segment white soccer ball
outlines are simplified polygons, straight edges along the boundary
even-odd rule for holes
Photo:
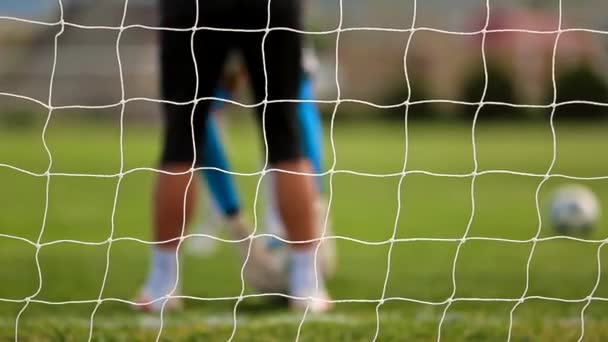
[[[558,233],[568,235],[576,235],[588,233],[596,224],[600,215],[600,207],[599,202],[595,194],[587,187],[580,185],[566,185],[558,188],[553,195],[550,206],[550,215],[552,226],[556,229]]]
[[[289,245],[276,238],[269,236],[255,238],[251,247],[250,257],[245,272],[245,279],[252,288],[259,292],[269,292],[284,293],[288,290],[289,262],[289,257],[290,249]],[[334,275],[336,266],[336,239],[326,239],[319,245],[317,253],[317,272],[326,279],[330,278]],[[327,203],[324,201],[318,201],[316,205],[317,215],[319,219],[316,226],[318,236],[322,234],[325,224],[325,218],[327,211]],[[275,227],[276,235],[286,240],[286,235],[282,227]],[[330,222],[329,221],[325,234],[327,236],[334,236]]]
[[[285,243],[277,239],[270,237],[265,237],[261,238],[256,238],[253,243],[248,266],[245,271],[245,278],[248,284],[254,288],[257,292],[267,292],[284,293],[288,290],[289,262],[289,257],[290,247]],[[317,270],[321,276],[327,279],[332,277],[335,272],[335,240],[331,239],[323,242],[319,247],[317,253]]]

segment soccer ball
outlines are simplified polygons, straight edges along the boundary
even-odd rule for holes
[[[289,254],[290,250],[289,245],[271,236],[269,236],[255,238],[251,245],[250,256],[248,260],[247,266],[244,271],[244,277],[247,283],[257,292],[264,293],[264,292],[285,293],[288,288],[288,282]],[[320,244],[317,253],[317,271],[326,279],[331,277],[335,274],[336,252],[335,239],[327,239]],[[317,234],[320,235],[324,226],[325,216],[327,212],[327,203],[324,201],[319,201],[316,206],[320,221],[316,224]],[[282,227],[278,227],[278,235],[285,239],[286,237]],[[333,234],[330,223],[325,234],[331,237]]]
[[[290,249],[288,245],[277,239],[270,237],[256,238],[251,247],[251,251],[248,266],[245,270],[245,278],[248,284],[258,292],[268,292],[283,293],[287,291],[288,287],[288,281],[289,255]],[[325,279],[330,278],[335,274],[335,239],[323,241],[319,247],[317,253],[317,270]],[[333,235],[330,228],[328,227],[327,235]]]
[[[600,213],[599,201],[593,192],[587,187],[580,185],[567,185],[559,188],[553,195],[550,206],[550,217],[552,225],[558,233],[566,235],[577,235],[589,233],[599,219]]]

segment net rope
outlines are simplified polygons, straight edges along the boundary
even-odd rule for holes
[[[93,338],[96,314],[100,306],[107,301],[135,305],[139,304],[121,298],[103,297],[110,268],[110,259],[113,242],[128,241],[151,245],[178,241],[176,256],[179,280],[179,248],[187,238],[202,237],[229,244],[248,242],[248,252],[240,271],[241,290],[238,296],[214,297],[203,297],[176,295],[177,283],[168,295],[154,301],[162,301],[157,341],[162,337],[166,303],[171,298],[205,301],[235,301],[233,312],[233,327],[229,340],[234,339],[238,325],[238,306],[246,298],[279,296],[296,300],[311,300],[280,293],[246,294],[244,272],[250,256],[252,244],[255,238],[271,237],[286,243],[292,242],[274,234],[258,233],[257,205],[262,181],[269,172],[292,172],[270,168],[268,162],[266,131],[264,129],[265,160],[264,167],[260,171],[245,173],[207,167],[195,167],[194,160],[189,171],[180,174],[190,174],[189,188],[195,172],[205,169],[215,170],[238,176],[258,177],[254,202],[254,231],[242,240],[232,240],[206,234],[187,234],[184,219],[180,236],[166,241],[149,241],[131,237],[114,237],[115,214],[118,203],[121,183],[125,176],[139,172],[172,173],[158,169],[145,167],[125,169],[124,158],[124,117],[126,105],[135,102],[163,103],[177,105],[192,105],[191,124],[198,102],[211,100],[225,102],[244,108],[266,107],[269,103],[286,102],[310,102],[333,105],[329,134],[333,159],[329,170],[318,174],[300,173],[309,176],[329,176],[329,189],[328,208],[322,235],[307,242],[320,242],[330,239],[348,241],[362,245],[377,246],[388,245],[386,269],[381,296],[377,299],[343,299],[329,300],[334,303],[375,303],[376,329],[373,340],[379,338],[381,321],[380,312],[382,305],[388,302],[407,302],[444,308],[437,329],[437,341],[441,338],[447,314],[452,304],[460,302],[495,302],[512,303],[509,322],[508,341],[512,338],[514,315],[520,305],[529,300],[540,300],[584,304],[580,312],[581,327],[579,341],[585,336],[585,312],[593,302],[608,302],[608,298],[595,295],[601,280],[601,253],[608,239],[589,239],[567,236],[541,237],[542,221],[539,194],[545,183],[551,179],[586,180],[608,180],[608,176],[582,177],[552,172],[557,159],[557,140],[554,122],[555,110],[561,106],[579,104],[607,107],[608,102],[574,101],[557,102],[556,55],[561,35],[570,32],[581,32],[608,35],[608,31],[583,28],[562,28],[562,0],[558,6],[558,27],[552,30],[506,29],[488,29],[491,12],[489,0],[485,1],[485,23],[482,29],[475,31],[454,31],[416,25],[417,1],[413,0],[413,13],[410,27],[405,29],[376,27],[343,27],[343,1],[339,0],[339,21],[336,29],[316,31],[299,30],[283,27],[270,27],[270,0],[266,27],[261,29],[225,29],[198,26],[198,10],[194,27],[184,29],[136,24],[125,25],[129,1],[124,1],[120,26],[85,25],[64,20],[64,4],[58,0],[59,20],[50,22],[0,15],[0,21],[12,21],[48,27],[59,27],[54,37],[53,59],[47,102],[17,93],[0,92],[0,96],[24,100],[48,110],[41,137],[48,159],[46,171],[40,173],[0,162],[0,167],[46,180],[44,214],[38,238],[34,241],[23,237],[0,233],[0,238],[24,242],[36,248],[35,258],[38,277],[37,291],[22,299],[0,298],[0,302],[24,304],[15,318],[15,341],[19,340],[19,326],[22,315],[32,303],[51,305],[94,304],[89,323],[89,341]],[[284,30],[307,35],[336,35],[335,62],[335,83],[338,92],[335,100],[300,100],[294,99],[268,100],[267,77],[265,98],[262,102],[250,104],[216,97],[196,97],[184,103],[144,97],[126,97],[120,46],[122,34],[129,29],[161,30],[191,32],[191,54],[197,71],[194,55],[194,34],[200,30],[247,32],[265,32],[261,48],[263,54],[267,35],[272,31]],[[481,52],[485,79],[483,94],[478,102],[471,102],[442,99],[411,100],[411,88],[407,59],[412,39],[417,32],[432,32],[450,35],[470,36],[481,35]],[[502,106],[510,108],[542,108],[551,110],[550,123],[552,142],[552,159],[546,173],[533,173],[505,169],[479,170],[475,135],[477,120],[483,107],[490,105]],[[115,48],[119,71],[121,98],[119,102],[100,105],[71,105],[57,106],[53,104],[53,86],[57,62],[58,42],[66,27],[88,30],[118,31]],[[401,103],[384,105],[358,99],[342,98],[339,77],[339,53],[341,33],[354,31],[397,32],[408,33],[402,64],[409,96]],[[548,104],[520,104],[485,100],[488,83],[488,70],[485,47],[487,34],[500,32],[524,33],[538,35],[555,35],[551,66],[553,101]],[[394,173],[369,173],[337,168],[337,156],[334,138],[335,119],[339,106],[346,103],[355,103],[377,108],[404,108],[405,132],[405,150],[402,171]],[[101,109],[117,107],[120,111],[120,169],[118,173],[108,174],[52,172],[53,156],[46,142],[47,129],[55,111],[65,109]],[[429,103],[464,105],[476,108],[471,130],[474,170],[467,173],[441,173],[408,168],[409,134],[407,126],[410,106]],[[439,177],[471,179],[470,190],[471,211],[462,238],[397,238],[398,224],[403,205],[402,190],[406,185],[408,176],[417,174]],[[65,239],[42,242],[47,219],[50,183],[54,177],[87,177],[116,179],[110,234],[106,240],[96,242]],[[389,239],[381,241],[368,241],[341,235],[327,235],[327,224],[334,194],[333,178],[337,174],[347,174],[366,177],[399,179],[396,198],[397,206],[392,234]],[[538,222],[535,237],[521,240],[468,235],[476,212],[475,186],[477,177],[488,174],[525,176],[539,179],[535,194],[536,211]],[[525,287],[520,297],[501,298],[457,297],[456,272],[461,247],[468,241],[489,241],[532,245],[527,259]],[[597,276],[591,292],[583,298],[569,299],[528,294],[531,264],[538,243],[554,240],[570,240],[597,246]],[[449,297],[440,301],[430,301],[386,295],[390,276],[393,246],[397,243],[426,242],[458,243],[452,264],[452,291]],[[36,298],[42,289],[43,280],[39,257],[42,248],[62,244],[74,244],[92,246],[106,246],[106,264],[97,299],[83,300],[49,301]],[[296,339],[300,337],[308,312],[308,307],[299,322]],[[319,286],[318,273],[315,264],[315,276]],[[316,260],[320,244],[317,244],[315,255]],[[264,57],[264,73],[266,78],[266,61]],[[184,218],[186,197],[184,193]]]

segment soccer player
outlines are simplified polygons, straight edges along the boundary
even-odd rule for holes
[[[224,102],[218,101],[217,105],[212,107],[212,112],[205,126],[206,131],[202,165],[215,169],[206,169],[201,171],[201,189],[206,195],[203,220],[201,224],[195,227],[195,233],[217,236],[218,227],[226,227],[234,239],[249,235],[243,233],[246,229],[240,214],[240,206],[233,177],[228,173],[216,169],[229,170],[216,120],[221,119],[218,115]],[[285,244],[278,239],[264,238],[254,240],[245,274],[248,284],[259,291],[284,292],[286,288],[285,273]],[[300,131],[300,144],[305,156],[311,161],[314,173],[318,174],[322,173],[322,127],[318,110],[315,104],[311,102],[298,103],[297,114]],[[266,232],[285,238],[285,230],[279,215],[278,204],[273,195],[274,185],[274,173],[265,175],[269,180],[265,182],[267,195],[265,209],[265,219],[262,225]],[[303,100],[313,100],[312,79],[318,64],[311,48],[303,50],[303,71],[298,97]],[[239,80],[243,79],[241,70],[234,62],[225,73],[223,85],[216,93],[217,98],[230,99],[237,89]],[[320,271],[328,277],[333,273],[335,266],[335,241],[327,240],[321,245],[317,259]],[[320,235],[324,228],[327,211],[327,205],[323,195],[323,183],[319,177],[317,184],[316,202],[317,218],[316,232]],[[216,245],[216,240],[208,238],[188,239],[188,251],[197,254],[209,254]],[[246,258],[249,248],[248,244],[239,244],[242,259]],[[332,231],[328,226],[328,235]]]
[[[301,138],[300,143],[301,149],[312,165],[313,172],[320,175],[323,171],[323,165],[322,126],[318,109],[315,103],[311,102],[302,102],[298,104],[297,117],[299,125]],[[304,100],[314,100],[313,82],[314,76],[318,68],[318,62],[316,56],[312,47],[303,48],[302,59],[302,64],[303,74],[300,82],[299,95],[299,99]],[[270,185],[266,190],[265,224],[269,233],[284,237],[284,230],[283,223],[280,218],[277,201],[274,197],[274,189],[275,181],[271,173],[271,178],[268,184]],[[325,220],[327,205],[323,196],[324,190],[322,178],[317,179],[317,196],[316,204],[318,212],[318,223],[317,228],[321,231],[325,224]],[[333,243],[325,241],[323,247],[329,247],[330,253],[334,246],[329,246]]]
[[[201,182],[203,192],[207,194],[204,210],[205,213],[203,223],[195,227],[197,233],[213,235],[222,224],[230,225],[230,220],[239,216],[240,206],[233,178],[230,174],[212,169],[201,170],[205,182]],[[304,154],[312,164],[313,173],[322,174],[322,125],[320,119],[320,114],[315,104],[311,102],[300,102],[297,107],[297,116],[300,129],[300,145]],[[230,170],[223,147],[219,126],[216,121],[220,119],[218,115],[223,106],[223,102],[219,101],[213,108],[204,129],[206,130],[202,164],[207,167],[225,170]],[[303,50],[303,59],[302,63],[303,71],[299,89],[299,100],[313,100],[313,79],[318,63],[311,47]],[[277,204],[272,195],[274,187],[268,186],[267,191],[264,225],[268,232],[283,237],[284,233]],[[242,78],[242,69],[233,65],[225,73],[223,85],[216,92],[216,98],[231,99],[236,91]],[[196,253],[207,254],[213,250],[215,240],[209,239],[190,239],[188,248],[191,252]],[[318,194],[317,198],[319,209],[324,211],[326,206],[322,197],[323,189],[323,183],[319,177],[317,184]],[[325,212],[318,216],[321,221],[320,226],[324,226]],[[274,183],[273,174],[265,176],[271,179],[266,184]]]
[[[230,229],[240,229],[243,224],[240,215],[240,201],[232,175],[218,170],[202,169],[200,175],[201,190],[205,195],[203,214],[203,222],[196,227],[195,233],[205,234],[215,236],[218,229],[224,226]],[[225,170],[231,170],[223,147],[221,129],[220,111],[224,106],[224,102],[216,101],[210,108],[210,114],[203,128],[205,139],[203,143],[202,160],[202,166]],[[243,76],[243,71],[233,59],[226,71],[220,85],[216,90],[214,97],[222,99],[232,99],[235,92],[237,92]],[[211,239],[188,239],[188,251],[197,254],[208,254],[213,250],[216,241]]]
[[[271,167],[286,171],[277,173],[275,193],[289,240],[294,241],[290,251],[288,292],[297,299],[290,300],[291,307],[297,310],[323,311],[329,308],[328,296],[321,275],[317,286],[314,267],[316,213],[314,209],[314,179],[301,173],[311,173],[311,164],[301,153],[295,103],[281,100],[297,98],[300,73],[301,38],[298,33],[285,30],[264,31],[267,26],[300,29],[300,0],[275,0],[268,4],[268,0],[160,0],[162,26],[180,30],[161,30],[161,86],[164,102],[165,130],[160,172],[157,176],[154,200],[154,238],[158,242],[153,248],[150,271],[138,303],[152,310],[178,302],[165,297],[174,293],[177,286],[177,250],[192,210],[195,206],[197,175],[193,167],[201,165],[200,142],[205,141],[204,127],[209,111],[209,101],[199,99],[212,96],[228,53],[235,49],[241,53],[246,64],[256,102],[269,101],[257,107],[258,119],[263,123],[268,145],[268,157]]]

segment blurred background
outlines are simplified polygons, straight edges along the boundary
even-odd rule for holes
[[[412,39],[407,59],[413,101],[436,99],[475,102],[480,100],[484,82],[481,54],[481,34],[462,35],[420,31]],[[402,103],[408,96],[402,59],[409,32],[349,31],[341,34],[338,50],[341,94],[343,99],[359,99],[385,105]],[[53,97],[53,105],[93,105],[117,103],[120,97],[118,66],[115,54],[117,30],[86,30],[67,26],[60,39]],[[521,104],[546,105],[552,102],[551,62],[556,34],[539,34],[516,32],[496,32],[487,35],[486,54],[490,81],[486,100]],[[60,26],[45,26],[2,19],[0,26],[2,57],[0,64],[0,91],[28,96],[47,102],[54,38]],[[556,80],[559,88],[557,102],[575,100],[597,101],[607,95],[606,81],[608,41],[605,35],[585,32],[567,32],[561,35],[556,53]],[[127,97],[158,98],[157,79],[156,32],[135,28],[124,32],[120,45]],[[482,29],[485,21],[485,2],[477,0],[451,1],[432,0],[418,3],[416,26],[459,32],[474,32]],[[509,29],[556,30],[558,23],[557,1],[491,1],[491,14],[488,28],[492,30]],[[413,6],[411,1],[357,1],[343,2],[343,28],[358,27],[410,28],[412,22]],[[65,0],[65,21],[84,25],[119,26],[122,14],[123,1]],[[320,57],[321,68],[316,81],[318,99],[336,99],[335,71],[336,33],[308,36]],[[607,5],[601,1],[563,1],[563,28],[607,29],[608,21],[602,14]],[[53,0],[2,1],[0,10],[3,15],[48,22],[59,21],[58,6]],[[307,30],[316,31],[332,30],[338,27],[339,1],[316,1],[308,3]],[[470,118],[475,109],[438,103],[414,111],[412,118],[437,119]],[[126,24],[157,25],[156,3],[152,1],[134,0],[129,2]],[[158,118],[158,107],[130,109],[125,119],[149,121]],[[513,114],[489,108],[487,115],[538,118],[544,117],[531,110]],[[2,104],[25,117],[30,110],[25,103]],[[579,111],[576,118],[603,117],[603,107],[593,111]],[[384,111],[382,117],[402,119],[403,108]],[[2,120],[27,120],[3,111]],[[370,115],[367,111],[350,111],[349,115]],[[576,112],[573,106],[563,111]]]
[[[450,340],[503,340],[510,331],[510,312],[521,296],[533,296],[514,309],[513,340],[577,340],[583,326],[591,340],[608,340],[607,300],[593,300],[580,320],[588,296],[608,298],[608,251],[601,242],[608,237],[607,220],[602,218],[583,242],[561,238],[532,243],[533,237],[548,238],[558,235],[548,223],[545,210],[554,190],[564,183],[582,183],[595,192],[605,216],[608,211],[608,106],[569,104],[556,107],[553,129],[549,123],[552,102],[585,101],[608,103],[608,35],[593,30],[608,30],[608,2],[600,0],[563,0],[562,29],[579,28],[591,30],[561,33],[555,52],[555,95],[553,90],[552,57],[557,33],[493,32],[486,36],[488,87],[485,100],[522,106],[483,105],[475,127],[473,152],[472,125],[477,106],[450,102],[480,102],[485,82],[480,32],[485,22],[485,0],[418,0],[415,26],[448,31],[419,30],[412,37],[406,59],[411,92],[409,96],[403,58],[410,33],[351,29],[340,34],[338,47],[336,32],[307,36],[319,56],[320,68],[314,81],[318,100],[336,100],[335,72],[337,67],[341,99],[357,99],[392,108],[379,108],[360,103],[320,104],[325,126],[325,167],[387,176],[373,177],[340,172],[322,177],[332,191],[331,216],[335,234],[378,243],[370,245],[338,239],[338,272],[327,284],[336,300],[363,299],[371,302],[343,302],[326,319],[309,318],[303,326],[302,340],[372,340],[378,316],[381,340],[436,340],[439,321],[448,305],[442,336]],[[117,30],[67,26],[59,38],[52,106],[86,106],[54,109],[45,131],[48,109],[16,94],[48,104],[54,42],[61,25],[42,25],[9,19],[13,17],[49,23],[59,22],[58,3],[50,0],[0,0],[0,306],[0,339],[12,339],[18,316],[21,335],[32,340],[87,339],[94,309],[93,337],[100,339],[135,340],[156,338],[157,329],[139,325],[125,302],[131,299],[145,277],[149,246],[125,239],[107,246],[108,237],[150,239],[150,201],[154,172],[134,170],[119,181],[116,177],[72,177],[59,174],[114,175],[121,171],[120,80],[116,54]],[[164,339],[226,340],[232,332],[232,312],[241,289],[239,262],[230,244],[220,244],[217,254],[204,257],[183,256],[183,294],[199,298],[229,298],[225,300],[187,300],[185,313],[165,316]],[[158,98],[157,34],[150,29],[130,28],[121,35],[120,48],[126,98]],[[161,135],[160,105],[147,101],[131,101],[125,107],[123,138],[124,170],[157,167]],[[259,172],[264,150],[252,115],[238,105],[225,106],[226,144],[234,172]],[[301,317],[286,316],[276,321],[278,306],[248,297],[239,306],[236,340],[294,340]],[[489,29],[557,30],[558,1],[490,1]],[[375,27],[407,29],[412,26],[413,0],[343,0],[343,28]],[[63,0],[65,22],[91,26],[120,26],[124,1]],[[339,26],[338,0],[309,0],[306,30],[331,32]],[[156,1],[130,0],[125,24],[157,25]],[[258,176],[238,176],[237,180],[247,216],[263,209],[253,206]],[[396,243],[391,253],[386,242],[393,235],[405,239],[430,238],[460,239],[468,229],[468,236],[507,240],[468,240],[455,257],[459,242],[415,241]],[[461,176],[443,177],[412,173],[399,182],[407,151],[407,171],[420,170]],[[407,127],[402,104],[410,95],[410,101],[440,100],[410,106]],[[6,165],[43,175],[52,161],[47,201],[47,178],[33,176]],[[488,173],[472,178],[474,170],[511,170],[524,174]],[[503,302],[470,300],[445,304],[452,298],[504,298]],[[546,172],[584,178],[579,180],[552,177],[543,182]],[[253,103],[245,88],[236,100]],[[389,298],[377,311],[374,299]],[[95,309],[99,298],[117,298],[105,302]],[[26,240],[43,243],[40,250]],[[58,242],[72,239],[90,244]],[[549,300],[545,297],[566,299],[570,302]]]

